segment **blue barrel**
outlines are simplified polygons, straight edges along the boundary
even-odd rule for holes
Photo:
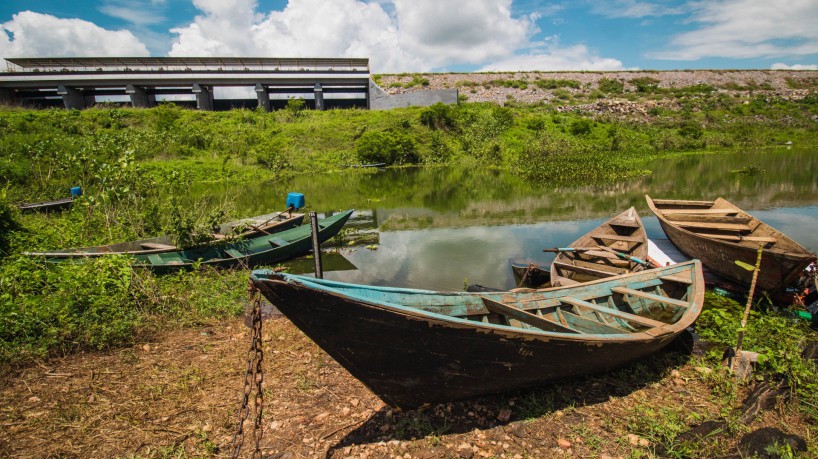
[[[71,197],[74,198],[78,197],[82,195],[82,189],[79,185],[75,187],[71,187],[70,190]]]
[[[305,199],[303,194],[294,192],[290,192],[287,196],[286,203],[286,207],[293,207],[296,209],[304,208],[305,204]]]

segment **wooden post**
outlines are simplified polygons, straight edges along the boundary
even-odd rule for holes
[[[740,355],[744,332],[748,319],[752,304],[753,297],[761,262],[763,250],[763,244],[759,244],[756,263],[753,272],[750,289],[748,295],[747,301],[740,328],[738,335],[734,359],[737,366],[740,359]],[[731,369],[733,369],[733,365],[731,365]]]
[[[312,247],[315,263],[315,278],[323,279],[323,275],[321,259],[321,253],[319,239],[319,231],[316,212],[309,212],[312,240]]]

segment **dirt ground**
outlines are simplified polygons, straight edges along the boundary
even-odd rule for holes
[[[269,458],[332,457],[380,458],[487,457],[661,457],[675,455],[664,439],[711,420],[721,420],[728,409],[714,370],[702,366],[698,358],[677,350],[665,352],[627,368],[599,376],[566,381],[539,389],[432,406],[419,410],[396,412],[386,406],[284,318],[264,321],[264,404],[262,453]],[[0,457],[193,457],[228,456],[236,422],[251,332],[239,318],[225,323],[170,332],[153,341],[110,352],[77,354],[0,376]],[[789,433],[808,437],[808,428],[795,412],[779,404],[742,430],[774,425]],[[718,435],[706,438],[691,437],[692,458],[734,454],[737,437]],[[248,457],[254,440],[248,432],[242,456]]]

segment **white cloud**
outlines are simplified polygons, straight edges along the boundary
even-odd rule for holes
[[[98,8],[100,12],[111,17],[120,19],[140,27],[146,27],[154,24],[163,22],[167,19],[164,15],[164,4],[155,0],[105,0],[102,5]]]
[[[90,22],[78,19],[64,19],[49,15],[26,11],[13,15],[12,20],[0,25],[0,56],[11,57],[76,56],[149,56],[147,48],[128,30],[114,31],[103,29]]]
[[[772,70],[818,70],[818,65],[814,64],[800,64],[788,65],[784,63],[774,63],[771,67]]]
[[[256,2],[251,0],[194,0],[194,4],[202,13],[190,25],[170,30],[177,35],[169,55],[174,56],[220,55],[228,56],[323,57],[369,57],[374,72],[424,71],[462,64],[475,64],[509,55],[516,49],[527,45],[530,38],[537,31],[534,21],[537,16],[511,17],[511,0],[475,0],[465,4],[458,0],[369,2],[358,0],[290,0],[283,10],[261,15],[256,12]]]
[[[616,59],[601,57],[589,50],[587,46],[580,44],[561,48],[555,40],[552,44],[544,48],[533,50],[526,54],[513,56],[493,62],[482,67],[479,71],[534,71],[579,70],[602,71],[624,70],[622,62]]]
[[[818,3],[814,0],[721,0],[696,3],[691,21],[704,25],[699,29],[677,35],[671,41],[672,50],[648,54],[653,58],[677,60],[694,60],[708,57],[753,58],[806,55],[818,53]]]
[[[654,17],[680,14],[683,10],[678,7],[668,7],[659,3],[645,2],[634,0],[617,0],[610,2],[591,2],[592,12],[612,18],[635,18]]]

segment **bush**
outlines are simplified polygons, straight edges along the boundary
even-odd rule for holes
[[[614,94],[620,94],[624,93],[624,83],[619,80],[603,78],[598,82],[598,86],[599,90],[605,93]]]
[[[448,130],[454,128],[456,123],[456,110],[451,106],[439,102],[425,109],[421,112],[419,120],[421,124],[431,129],[437,129]]]
[[[572,135],[577,136],[586,135],[590,133],[592,124],[590,120],[586,119],[579,119],[571,122],[569,129],[569,131]]]
[[[678,135],[685,137],[698,140],[703,136],[703,131],[700,126],[694,123],[689,122],[682,125],[678,130]]]
[[[655,92],[659,89],[659,85],[660,81],[654,78],[648,77],[644,77],[640,78],[635,78],[628,81],[637,88],[637,92],[647,93],[651,93]]]
[[[399,132],[389,131],[370,131],[363,134],[356,144],[356,151],[360,160],[364,163],[384,163],[388,165],[399,164],[415,164],[419,161],[414,141],[407,135]]]

